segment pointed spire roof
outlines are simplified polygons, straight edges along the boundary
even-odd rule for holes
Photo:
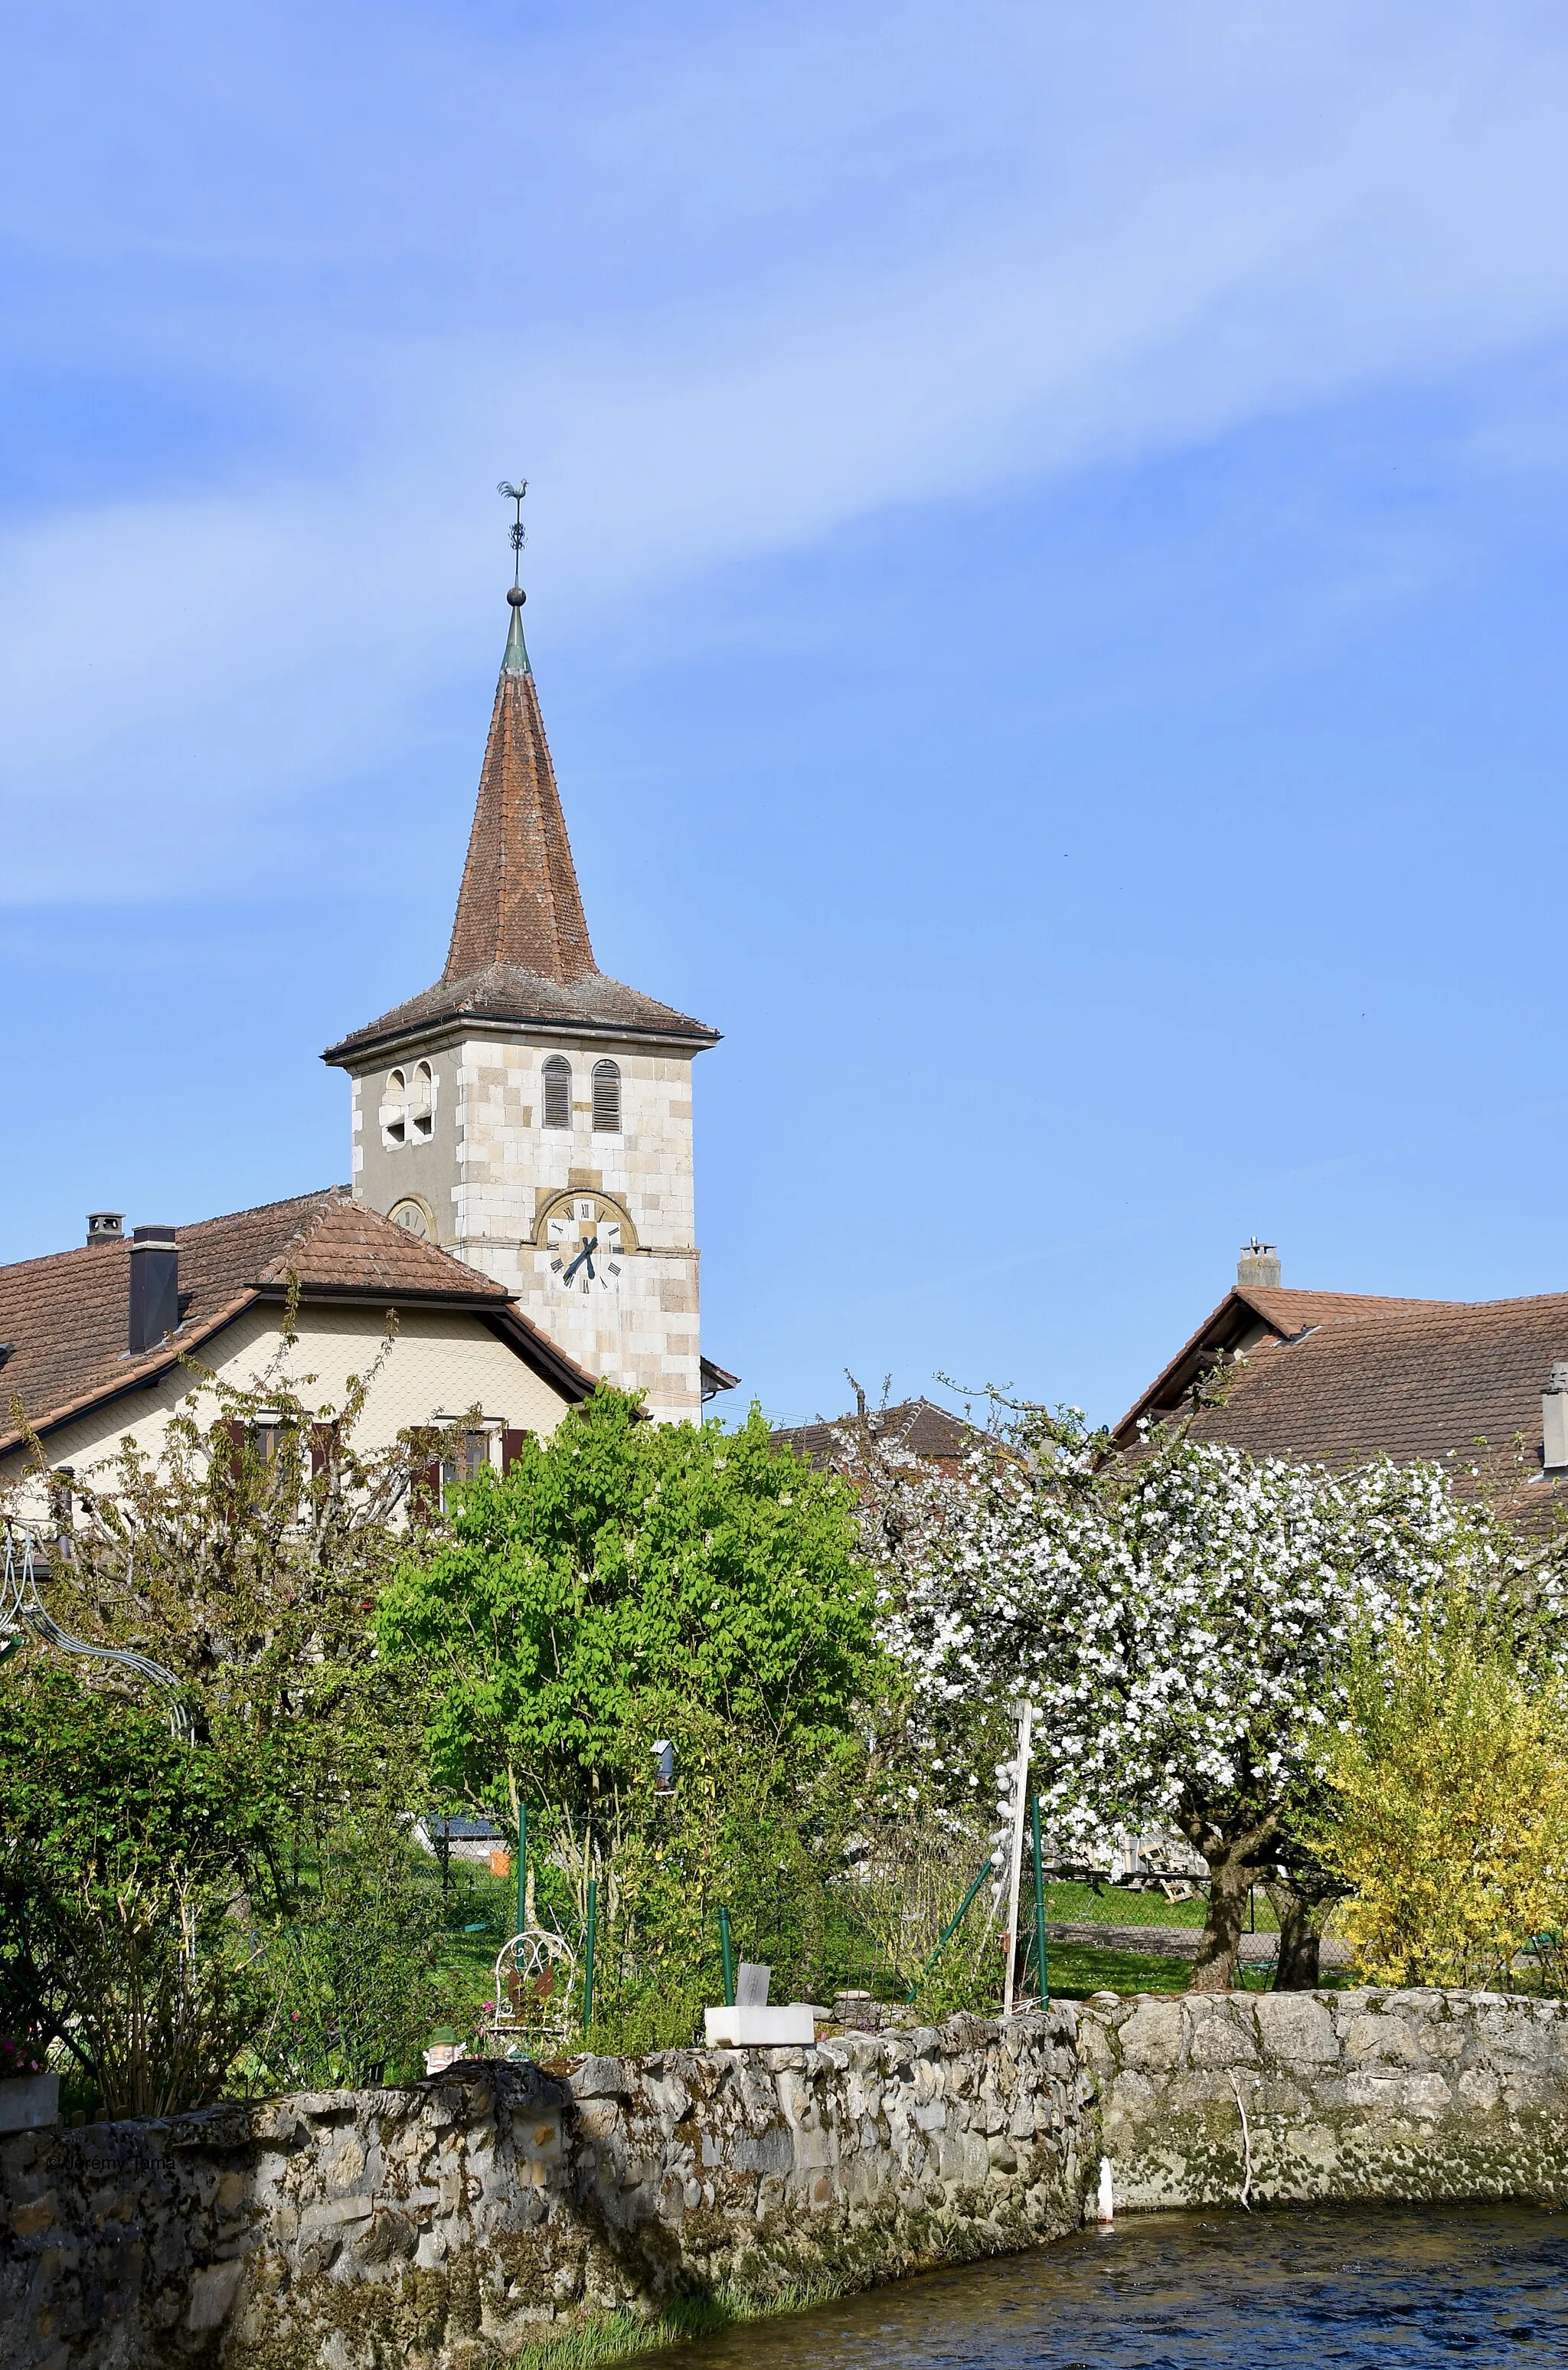
[[[444,975],[446,982],[464,980],[499,963],[564,985],[595,970],[593,955],[533,676],[521,631],[521,604],[515,601],[494,706],[467,856]]]
[[[454,1018],[499,1031],[522,1027],[567,1034],[652,1039],[695,1051],[717,1041],[717,1031],[605,976],[597,970],[521,621],[521,594],[509,595],[511,613],[445,971],[438,984],[331,1046],[322,1058],[344,1065],[371,1051],[420,1036]]]

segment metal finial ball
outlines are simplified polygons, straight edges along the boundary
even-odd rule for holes
[[[521,587],[515,585],[508,591],[507,599],[509,605],[514,608],[521,608],[526,601],[526,593]]]

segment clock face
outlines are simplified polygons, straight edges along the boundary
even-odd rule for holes
[[[624,1259],[621,1221],[613,1204],[590,1192],[576,1195],[549,1216],[545,1231],[551,1278],[559,1288],[580,1294],[617,1290]]]

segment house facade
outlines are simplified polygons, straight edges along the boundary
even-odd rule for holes
[[[171,1419],[211,1375],[246,1393],[289,1386],[311,1407],[341,1410],[355,1378],[372,1376],[357,1435],[362,1447],[385,1448],[402,1432],[442,1422],[464,1426],[465,1457],[501,1465],[521,1434],[552,1432],[567,1408],[588,1397],[595,1381],[529,1322],[502,1287],[354,1202],[338,1188],[178,1229],[154,1225],[124,1237],[113,1214],[96,1214],[84,1247],[0,1269],[0,1387],[11,1410],[0,1431],[0,1484],[25,1477],[35,1439],[50,1468],[85,1479],[127,1440],[156,1456]]]

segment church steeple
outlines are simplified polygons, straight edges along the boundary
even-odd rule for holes
[[[521,590],[510,592],[511,619],[492,713],[473,825],[443,978],[448,983],[463,981],[499,965],[565,985],[595,972],[595,963],[535,685],[522,633]]]

